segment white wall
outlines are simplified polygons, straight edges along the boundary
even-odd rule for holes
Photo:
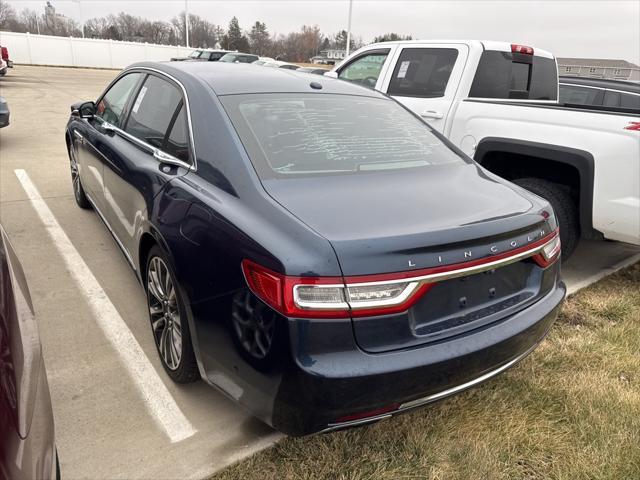
[[[19,64],[49,65],[112,68],[123,68],[135,62],[144,61],[165,61],[175,56],[185,56],[194,49],[185,47],[95,39],[87,39],[68,37],[61,37],[0,31],[0,45],[7,47],[9,51],[10,59]]]

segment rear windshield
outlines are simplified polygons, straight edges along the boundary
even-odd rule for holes
[[[328,94],[256,94],[224,96],[220,98],[235,127],[256,170],[261,178],[287,178],[301,176],[336,174],[353,174],[373,171],[418,168],[450,163],[464,163],[463,159],[436,137],[427,125],[390,99]]]
[[[554,59],[534,55],[497,51],[483,51],[470,92],[469,96],[479,98],[520,99],[557,101],[558,77],[556,63]]]

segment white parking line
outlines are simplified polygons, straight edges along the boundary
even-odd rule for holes
[[[141,347],[94,276],[57,221],[25,170],[19,169],[14,171],[17,177],[65,263],[80,290],[85,296],[96,321],[109,341],[120,356],[122,362],[146,403],[148,409],[156,422],[165,432],[173,443],[186,439],[194,435],[196,431],[180,409],[146,356]]]

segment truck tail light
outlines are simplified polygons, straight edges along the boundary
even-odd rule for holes
[[[455,264],[417,270],[375,275],[343,277],[303,277],[282,275],[245,258],[242,262],[242,269],[249,288],[262,300],[284,316],[292,318],[344,318],[385,315],[403,312],[409,309],[439,281],[475,274],[531,257],[541,268],[546,268],[559,258],[561,245],[558,229],[550,234],[528,245],[481,259]]]
[[[515,44],[511,44],[511,52],[514,53],[519,53],[523,54],[532,55],[534,54],[534,50],[532,47],[523,45]]]

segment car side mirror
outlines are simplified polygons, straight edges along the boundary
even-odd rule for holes
[[[338,72],[333,71],[329,71],[324,73],[324,76],[337,79],[338,77]]]
[[[96,107],[95,102],[91,101],[82,102],[71,105],[71,115],[81,118],[93,118],[96,113]]]

